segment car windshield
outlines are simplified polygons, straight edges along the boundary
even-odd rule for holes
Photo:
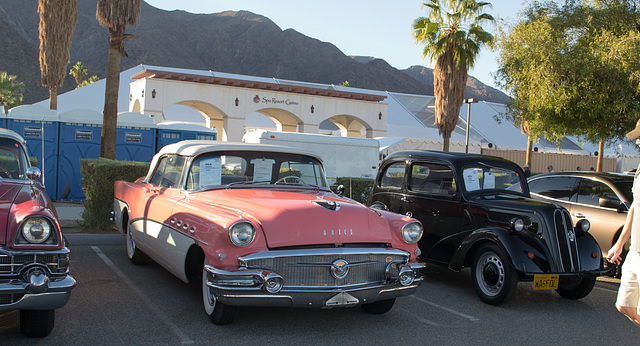
[[[8,138],[0,138],[0,177],[4,179],[27,179],[26,172],[28,165],[27,157],[19,143],[12,139]]]
[[[324,188],[328,187],[321,163],[313,157],[296,154],[276,152],[260,152],[237,151],[233,152],[211,152],[196,157],[191,165],[187,180],[187,190],[200,190],[212,187],[226,186],[231,187],[276,185],[285,186],[310,186]]]
[[[486,192],[499,193],[502,191],[507,191],[510,193],[524,193],[522,179],[517,171],[509,168],[497,167],[481,164],[464,166],[463,173],[463,184],[466,191],[473,193]]]

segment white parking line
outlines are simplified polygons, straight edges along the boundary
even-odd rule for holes
[[[180,339],[182,344],[193,344],[194,342],[173,323],[171,321],[133,282],[118,268],[114,264],[101,250],[98,246],[90,246],[93,250],[130,288],[134,293],[140,296],[142,302],[143,302],[152,310],[156,317],[160,319],[164,324],[168,326],[171,331]]]
[[[437,308],[458,316],[467,319],[471,321],[479,321],[480,319],[454,310],[446,307],[426,300],[422,298],[418,297],[414,295],[409,296],[423,303],[428,304]]]

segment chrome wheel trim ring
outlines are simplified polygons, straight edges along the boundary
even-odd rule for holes
[[[485,295],[490,296],[496,296],[501,292],[505,284],[505,268],[500,258],[494,252],[485,252],[480,258],[476,270],[476,281],[478,281],[478,286]],[[497,271],[497,280],[495,284],[489,284],[485,278],[485,270],[489,266],[494,266]]]

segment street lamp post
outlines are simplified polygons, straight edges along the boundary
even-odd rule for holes
[[[466,131],[465,154],[466,153],[468,153],[469,141],[470,121],[470,111],[471,103],[476,103],[479,101],[473,98],[468,98],[470,99],[464,99],[463,102],[464,103],[468,104],[467,118]]]

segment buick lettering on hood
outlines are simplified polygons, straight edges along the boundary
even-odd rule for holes
[[[114,220],[119,230],[126,235],[128,258],[135,264],[143,264],[149,257],[185,282],[201,282],[204,310],[214,324],[233,323],[238,307],[255,306],[329,308],[359,305],[368,313],[381,314],[391,310],[396,298],[414,293],[422,280],[419,269],[423,266],[416,261],[421,252],[417,246],[423,231],[421,223],[413,218],[381,210],[376,210],[334,193],[329,189],[320,157],[314,154],[286,147],[209,141],[185,141],[166,146],[153,158],[148,174],[134,182],[117,181],[115,185]]]

